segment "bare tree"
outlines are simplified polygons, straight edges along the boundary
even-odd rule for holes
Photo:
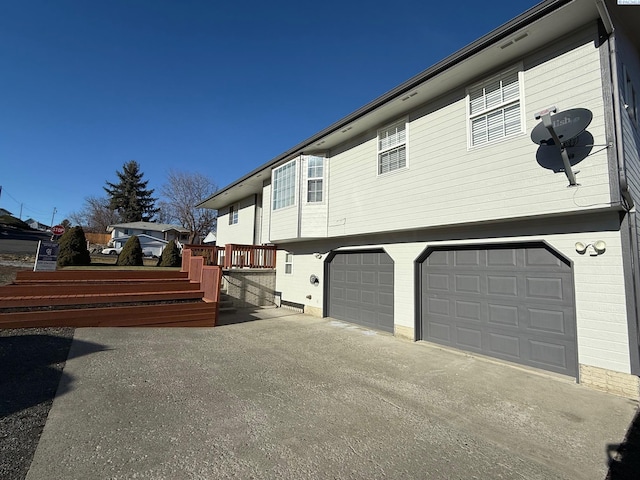
[[[217,186],[211,179],[200,173],[190,173],[170,170],[167,177],[167,183],[162,186],[161,192],[163,199],[159,204],[160,208],[160,217],[177,223],[191,231],[190,243],[194,242],[197,237],[203,238],[211,231],[215,231],[217,211],[207,209],[199,209],[194,207],[217,190]]]
[[[85,228],[87,232],[105,233],[108,226],[120,222],[120,218],[117,211],[111,209],[109,199],[105,197],[90,196],[85,198],[85,202],[82,210],[75,212],[70,215],[70,219],[76,224]]]

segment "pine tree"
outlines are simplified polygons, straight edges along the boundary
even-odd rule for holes
[[[119,181],[118,183],[106,182],[107,186],[103,188],[107,192],[109,199],[109,205],[112,210],[117,210],[123,222],[151,221],[159,209],[155,208],[155,202],[157,199],[152,197],[153,189],[147,189],[148,181],[142,181],[143,174],[137,162],[133,160],[124,164],[122,172],[116,171]]]
[[[137,236],[133,235],[127,241],[118,257],[116,264],[118,266],[144,266],[143,257],[143,253],[139,239]]]
[[[157,262],[157,266],[166,267],[177,267],[181,266],[181,258],[179,249],[176,244],[175,241],[171,241],[163,250],[161,256]]]
[[[86,237],[82,228],[77,226],[66,231],[59,240],[59,251],[57,261],[57,266],[62,267],[72,265],[89,265],[91,260],[87,245]]]

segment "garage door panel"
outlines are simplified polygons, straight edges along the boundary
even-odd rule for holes
[[[439,315],[450,316],[450,302],[448,299],[432,298],[427,298],[426,307],[425,311],[431,315]]]
[[[518,278],[514,276],[487,275],[487,294],[492,295],[506,295],[516,297],[518,296]]]
[[[520,316],[518,306],[514,305],[504,305],[490,304],[488,307],[488,324],[496,324],[500,326],[507,326],[519,327],[519,320]]]
[[[423,260],[421,279],[422,330],[423,338],[457,348],[476,352],[573,376],[577,376],[577,356],[573,277],[570,265],[562,261],[558,255],[543,246],[483,247],[474,249],[433,251]]]
[[[477,351],[482,351],[482,332],[479,330],[466,327],[458,327],[455,329],[456,341],[458,345],[463,345],[470,349],[473,349]]]
[[[555,344],[539,341],[530,341],[531,357],[532,361],[539,363],[537,364],[553,367],[567,369],[567,347],[562,345]]]
[[[456,317],[467,320],[475,320],[479,321],[482,317],[481,312],[481,305],[479,302],[461,301],[455,301],[455,307]]]
[[[454,265],[459,266],[480,266],[480,258],[481,252],[474,250],[460,250],[454,252]]]
[[[374,305],[377,301],[377,296],[375,292],[369,291],[361,291],[360,298],[360,302],[366,304]]]
[[[447,345],[452,344],[453,340],[451,336],[451,332],[452,328],[448,323],[440,323],[435,320],[428,325],[429,332],[428,330],[429,339],[438,340]]]
[[[349,302],[360,303],[360,290],[351,288],[347,288],[346,290],[345,288],[345,300]]]
[[[530,277],[526,279],[526,293],[527,297],[532,298],[558,300],[563,300],[563,290],[562,279],[557,278]]]
[[[533,308],[528,308],[527,310],[529,321],[529,328],[532,330],[548,334],[556,333],[562,335],[569,333],[567,326],[568,321],[566,312],[562,311]]]
[[[328,315],[335,318],[359,324],[368,327],[393,332],[394,290],[394,267],[392,259],[385,252],[338,252],[329,263],[329,280]],[[342,295],[332,294],[336,289],[344,291]]]
[[[425,265],[426,264],[432,267],[437,266],[448,266],[450,261],[449,260],[449,252],[440,250],[440,251],[433,251],[425,261]]]
[[[487,336],[488,341],[487,350],[495,356],[499,355],[503,358],[507,358],[513,361],[518,361],[521,356],[520,340],[519,336],[494,333],[489,333]]]
[[[427,275],[427,283],[430,290],[439,290],[447,292],[449,291],[449,274],[434,274],[432,273]]]
[[[512,249],[494,249],[487,252],[487,266],[492,267],[506,267],[504,266],[517,267],[517,252]]]
[[[378,272],[378,284],[381,288],[384,287],[388,287],[385,290],[393,292],[394,282],[394,276],[393,272]]]
[[[331,297],[337,300],[344,300],[345,298],[345,292],[344,288],[332,287],[331,290]]]
[[[373,272],[363,271],[360,278],[362,284],[376,285],[377,281],[377,277],[376,272]]]
[[[455,275],[455,288],[456,292],[471,293],[481,293],[481,277],[478,275],[461,274],[459,275]]]
[[[552,254],[545,248],[530,248],[525,251],[525,266],[530,267],[538,267],[542,266],[547,267],[551,266],[556,267],[556,270],[561,271],[564,264],[559,258]]]

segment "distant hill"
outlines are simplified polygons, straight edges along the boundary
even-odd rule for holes
[[[10,215],[2,215],[0,218],[0,225],[16,228],[24,230],[33,230],[30,226],[21,220],[14,217]]]

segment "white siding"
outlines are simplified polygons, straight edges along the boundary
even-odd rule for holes
[[[268,183],[263,186],[262,197],[262,220],[260,244],[271,243],[270,236],[271,207],[271,185]]]
[[[323,194],[323,201],[311,203],[307,202],[308,184],[308,177],[307,160],[304,156],[301,162],[302,168],[301,193],[300,197],[301,203],[301,228],[300,236],[303,238],[310,238],[319,237],[323,238],[327,236],[327,218],[328,212],[327,191],[329,162],[325,159],[324,165]]]
[[[533,144],[529,136],[536,123],[533,113],[554,104],[561,110],[578,107],[587,108],[593,112],[594,118],[589,128],[597,144],[605,144],[599,53],[593,43],[595,31],[590,29],[564,41],[562,51],[558,46],[525,59],[523,81],[524,97],[521,104],[525,114],[527,132],[489,145],[467,149],[466,93],[462,87],[434,104],[427,106],[409,116],[408,169],[377,176],[375,131],[350,149],[337,153],[331,159],[328,230],[329,236],[361,234],[376,231],[389,231],[574,211],[609,206],[610,200],[606,151],[595,152],[579,164],[578,187],[568,188],[566,175],[542,168],[536,161],[537,145]]]
[[[233,206],[238,207],[238,222],[229,226],[229,207],[219,210],[218,214],[217,233],[217,238],[216,245],[221,246],[228,244],[248,244],[250,245],[254,243],[254,224],[256,219],[255,204],[255,197],[253,195],[242,200]]]
[[[285,274],[285,261],[287,250],[278,250],[276,257],[276,290],[282,292],[282,299],[310,306],[315,308],[321,311],[323,304],[323,291],[324,285],[323,266],[323,259],[318,259],[312,254],[298,254],[292,249],[293,256],[292,263],[292,274]],[[309,279],[312,274],[321,279],[319,285],[312,285]],[[311,294],[311,299],[305,298]]]

